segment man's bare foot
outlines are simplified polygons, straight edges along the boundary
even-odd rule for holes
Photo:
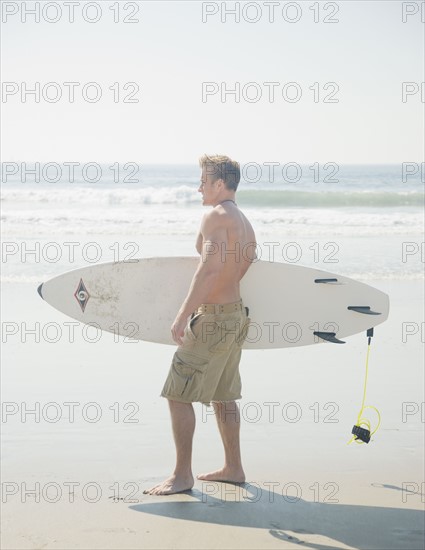
[[[235,483],[241,483],[245,482],[245,475],[243,469],[232,469],[224,467],[224,468],[205,474],[201,474],[197,475],[197,479],[201,480],[212,481],[228,482]]]
[[[163,482],[149,489],[143,491],[144,494],[157,495],[168,495],[183,492],[189,490],[193,487],[194,481],[193,476],[185,477],[177,476],[173,474]]]

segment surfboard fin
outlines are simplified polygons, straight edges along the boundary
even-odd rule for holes
[[[39,285],[37,289],[37,291],[41,298],[44,299],[42,293],[42,291],[43,283]]]
[[[381,315],[381,313],[380,312],[376,312],[372,310],[371,310],[370,306],[348,306],[347,309],[350,310],[365,314],[372,315]]]
[[[332,332],[325,332],[315,331],[312,333],[325,341],[327,341],[333,343],[341,344],[345,344],[347,342],[337,339],[336,337],[336,333]]]
[[[338,279],[336,278],[325,278],[321,279],[315,279],[314,282],[317,283],[329,284],[330,283],[337,283],[338,281]]]

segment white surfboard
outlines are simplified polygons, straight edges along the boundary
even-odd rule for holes
[[[259,261],[252,265],[241,282],[241,295],[245,305],[249,307],[250,326],[244,348],[255,349],[295,347],[324,342],[341,343],[342,338],[364,331],[386,321],[389,311],[389,300],[386,294],[370,286],[345,277],[319,270],[288,264]],[[188,291],[190,283],[199,261],[199,257],[158,257],[99,264],[67,272],[39,285],[38,290],[41,297],[52,306],[67,315],[81,322],[125,337],[159,343],[175,345],[171,337],[170,327]]]

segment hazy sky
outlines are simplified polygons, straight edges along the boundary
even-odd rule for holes
[[[81,16],[85,2],[75,2],[75,22],[69,23],[66,2],[55,2],[63,12],[58,23],[36,22],[31,14],[23,24],[20,2],[2,2],[2,82],[16,82],[18,93],[2,97],[2,160],[77,161],[194,163],[202,153],[225,153],[241,161],[379,163],[423,160],[423,105],[419,88],[424,80],[424,25],[418,12],[402,22],[403,1],[312,2],[281,2],[275,7],[274,22],[269,22],[271,7],[261,2],[226,2],[227,10],[239,4],[241,21],[228,14],[225,23],[220,21],[222,3],[191,1],[120,2],[98,1],[102,14],[98,23],[89,23]],[[35,83],[57,82],[63,96],[57,103],[35,102],[32,94],[21,100],[22,83],[33,89]],[[128,81],[139,84],[138,103],[114,102],[113,84],[125,96],[133,90],[123,88]],[[96,81],[103,94],[101,100],[93,104],[82,99],[82,86]],[[336,89],[332,84],[325,91],[322,87],[332,81],[340,89],[333,97],[338,103],[323,103],[323,97]],[[222,101],[219,92],[233,88],[240,82],[240,101],[230,94]],[[411,89],[419,91],[402,102],[402,82],[412,82]],[[75,89],[75,103],[69,103],[66,82],[80,82]],[[207,81],[219,93],[202,98],[202,86]],[[282,91],[290,98],[301,91],[300,99],[292,103],[283,99]],[[202,14],[206,9],[219,11],[202,22]],[[88,19],[96,17],[95,9],[85,6]],[[20,10],[5,21],[5,4],[8,10]],[[121,22],[138,8],[133,17],[138,23]],[[270,83],[274,81],[274,101],[269,101]],[[319,93],[319,102],[314,102],[313,84]],[[326,15],[339,23],[323,23]],[[408,2],[411,11],[421,2]],[[283,8],[287,19],[300,19],[291,23],[282,17]],[[298,83],[288,88],[283,87],[290,82]],[[259,101],[253,102],[256,94],[261,94]],[[114,11],[120,22],[114,23]],[[56,89],[49,88],[51,98]],[[55,17],[53,8],[48,17]]]

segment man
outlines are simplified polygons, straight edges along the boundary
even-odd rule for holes
[[[168,399],[176,450],[176,466],[172,475],[163,482],[143,492],[158,495],[171,494],[191,489],[194,483],[191,467],[192,442],[195,426],[195,417],[192,402],[200,402],[213,405],[225,452],[225,463],[222,469],[198,476],[200,480],[243,482],[245,477],[241,461],[239,439],[240,417],[235,400],[241,398],[241,386],[239,370],[242,343],[246,337],[249,322],[248,313],[241,300],[238,284],[255,258],[256,241],[252,226],[235,204],[235,195],[240,179],[240,168],[238,163],[225,156],[204,156],[200,159],[201,175],[201,184],[198,190],[202,195],[204,205],[213,207],[203,218],[196,245],[201,257],[186,297],[171,328],[174,341],[179,344],[161,395]]]

